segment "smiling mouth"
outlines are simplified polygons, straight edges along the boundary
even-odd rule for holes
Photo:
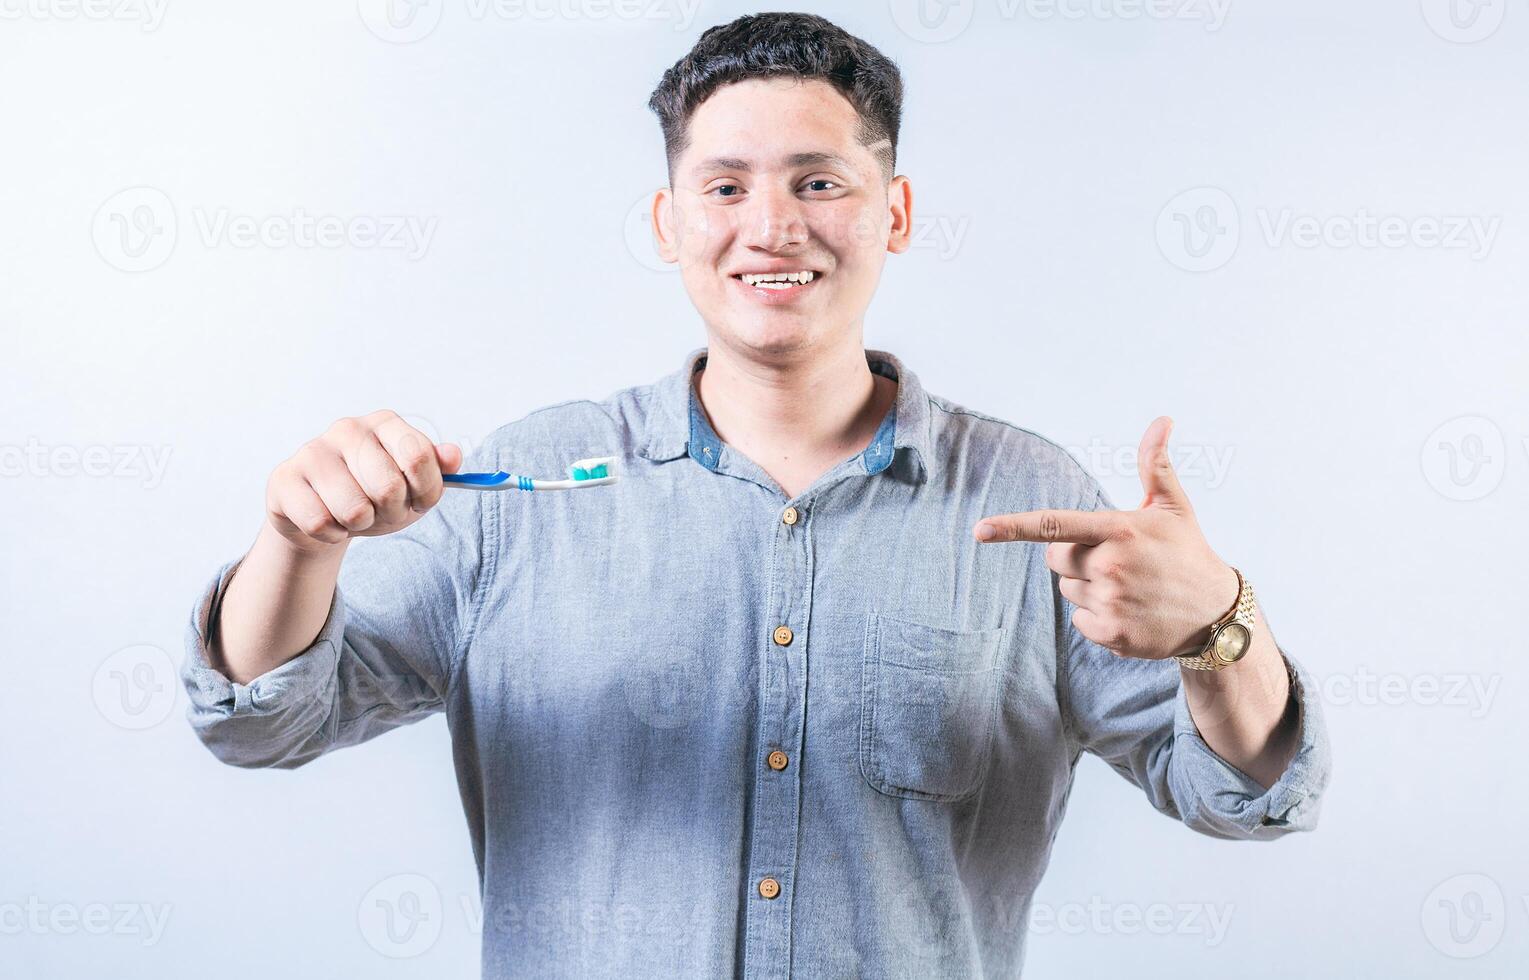
[[[822,278],[822,273],[812,270],[801,270],[784,273],[744,273],[734,274],[732,278],[745,284],[756,288],[773,292],[783,292],[801,288],[810,284],[816,280]]]

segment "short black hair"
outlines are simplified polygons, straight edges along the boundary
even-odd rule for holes
[[[690,51],[666,71],[647,104],[658,116],[663,133],[671,187],[675,161],[689,145],[689,122],[696,109],[721,86],[753,78],[782,76],[824,80],[835,86],[855,108],[860,121],[855,138],[864,146],[872,147],[888,182],[894,174],[902,105],[902,81],[898,67],[875,47],[818,15],[790,12],[771,12],[743,16],[705,31]]]

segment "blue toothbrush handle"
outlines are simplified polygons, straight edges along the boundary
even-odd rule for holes
[[[503,471],[498,471],[491,473],[477,473],[443,474],[443,481],[448,487],[453,486],[472,489],[504,489],[511,488],[527,491],[535,490],[532,477],[510,474]]]
[[[468,486],[480,486],[497,484],[509,478],[510,474],[500,471],[492,473],[473,473],[443,474],[444,483]]]

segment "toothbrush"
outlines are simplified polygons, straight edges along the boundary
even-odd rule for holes
[[[569,478],[557,480],[540,479],[498,471],[491,473],[463,473],[442,475],[446,487],[490,491],[519,489],[526,491],[580,489],[615,483],[617,477],[613,471],[617,456],[605,456],[580,459],[569,465]]]

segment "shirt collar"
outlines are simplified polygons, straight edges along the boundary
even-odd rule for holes
[[[659,463],[688,455],[709,470],[715,470],[723,448],[695,394],[694,375],[704,366],[708,349],[703,347],[688,352],[681,367],[654,383],[647,419],[647,440],[638,450],[639,455]],[[861,456],[867,474],[879,473],[893,462],[896,448],[911,450],[920,479],[927,479],[934,459],[931,448],[929,401],[916,375],[896,356],[886,351],[865,349],[869,370],[899,382],[894,404]]]

